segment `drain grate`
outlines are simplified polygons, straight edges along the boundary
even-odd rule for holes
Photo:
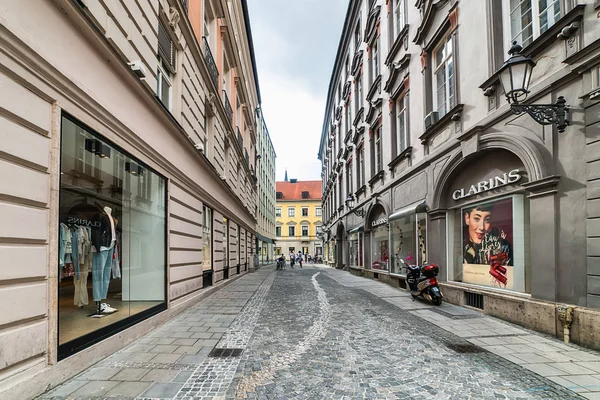
[[[217,348],[213,348],[213,350],[209,353],[208,357],[239,357],[244,349],[239,349]]]
[[[472,307],[484,310],[484,299],[483,295],[475,293],[465,291],[465,304]]]
[[[463,344],[445,343],[446,347],[458,353],[464,354],[477,353],[482,353],[486,352],[486,350],[478,346],[471,344]]]

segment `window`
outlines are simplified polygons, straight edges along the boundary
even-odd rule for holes
[[[277,226],[276,229],[276,235],[277,237],[281,237],[282,233],[282,229],[281,226]]]
[[[345,69],[345,78],[347,81],[350,77],[350,72],[349,55],[346,56],[344,71]]]
[[[322,226],[318,225],[316,227],[316,235],[318,236],[322,234]]]
[[[316,207],[315,210],[315,216],[322,216],[322,208],[320,207]]]
[[[395,101],[396,133],[396,155],[401,154],[407,147],[407,123],[406,96],[402,96]]]
[[[510,32],[510,36],[507,41],[506,46],[516,40],[524,48],[540,35],[548,30],[553,25],[557,22],[561,15],[561,11],[560,0],[504,0],[504,11],[508,18],[505,18],[505,32]]]
[[[347,164],[346,176],[347,174],[347,188],[348,194],[354,193],[353,192],[353,175],[352,171],[353,169],[353,165],[351,161]]]
[[[350,99],[351,99],[350,96],[347,103],[346,103],[344,107],[345,109],[345,121],[344,121],[346,132],[349,132],[351,128],[351,108]]]
[[[354,41],[355,49],[358,49],[360,45],[361,41],[361,35],[360,24],[360,20],[357,24],[357,25],[354,32]]]
[[[307,191],[302,191],[302,199],[308,199],[309,197],[309,192]]]
[[[288,217],[295,217],[295,207],[288,207]]]
[[[600,88],[600,66],[595,66],[597,67],[593,68],[592,84],[594,88]]]
[[[174,73],[175,59],[175,52],[173,44],[166,27],[161,23],[159,23],[158,30],[158,59],[157,82],[157,96],[166,108],[170,110],[171,109],[172,83],[172,74]]]
[[[379,44],[379,38],[376,38],[376,39],[373,44],[371,50],[371,83],[370,81],[371,85],[379,75],[379,48],[378,50]]]
[[[404,27],[406,23],[405,2],[404,0],[394,0],[394,38],[396,38]]]
[[[341,173],[338,179],[338,190],[339,200],[339,204],[340,208],[344,203],[343,188],[343,182],[342,175]]]
[[[362,79],[362,75],[359,75],[356,79],[356,83],[355,98],[356,108],[355,112],[358,113],[358,112],[363,106],[363,96]]]
[[[292,237],[295,236],[295,226],[289,226],[288,229],[288,236]]]
[[[283,193],[281,192],[276,192],[276,199],[282,199],[283,197]]]
[[[372,175],[376,174],[382,170],[382,164],[381,141],[381,126],[378,126],[373,133],[372,144],[373,163],[372,164],[373,168]]]
[[[440,117],[446,114],[449,110],[453,108],[455,104],[455,100],[454,89],[455,91],[452,36],[448,36],[443,41],[441,45],[434,51],[434,73],[436,109]]]
[[[275,210],[275,216],[277,217],[281,217],[281,207],[277,207]]]
[[[358,157],[358,182],[359,188],[365,185],[365,176],[364,155],[364,145],[362,145],[359,149],[357,155],[358,153],[357,159]]]
[[[309,236],[309,227],[305,225],[304,225],[301,227],[302,231],[302,236]]]
[[[302,207],[302,211],[301,209],[302,215],[303,217],[307,217],[309,215],[309,211],[308,207]]]

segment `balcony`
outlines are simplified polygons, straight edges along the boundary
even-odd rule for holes
[[[224,89],[223,92],[223,103],[228,119],[230,123],[233,123],[233,112],[231,104],[226,91]]]
[[[208,42],[206,38],[207,37],[203,37],[204,51],[205,62],[206,62],[212,80],[215,87],[218,89],[219,72],[217,67]],[[185,3],[188,1],[186,0]]]

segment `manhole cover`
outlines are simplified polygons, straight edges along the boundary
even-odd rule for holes
[[[244,349],[234,349],[218,348],[214,348],[208,356],[211,357],[239,357]]]
[[[471,344],[459,344],[447,343],[444,345],[450,349],[458,353],[481,353],[486,352],[486,350],[478,346]]]

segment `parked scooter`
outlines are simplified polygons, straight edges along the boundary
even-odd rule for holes
[[[407,280],[413,301],[418,297],[423,298],[438,306],[442,304],[443,295],[438,285],[437,276],[439,272],[439,267],[435,264],[426,264],[421,266],[417,265],[408,265],[402,258],[400,260],[407,270]]]
[[[281,257],[277,259],[277,265],[276,269],[279,270],[285,270],[285,258]]]

